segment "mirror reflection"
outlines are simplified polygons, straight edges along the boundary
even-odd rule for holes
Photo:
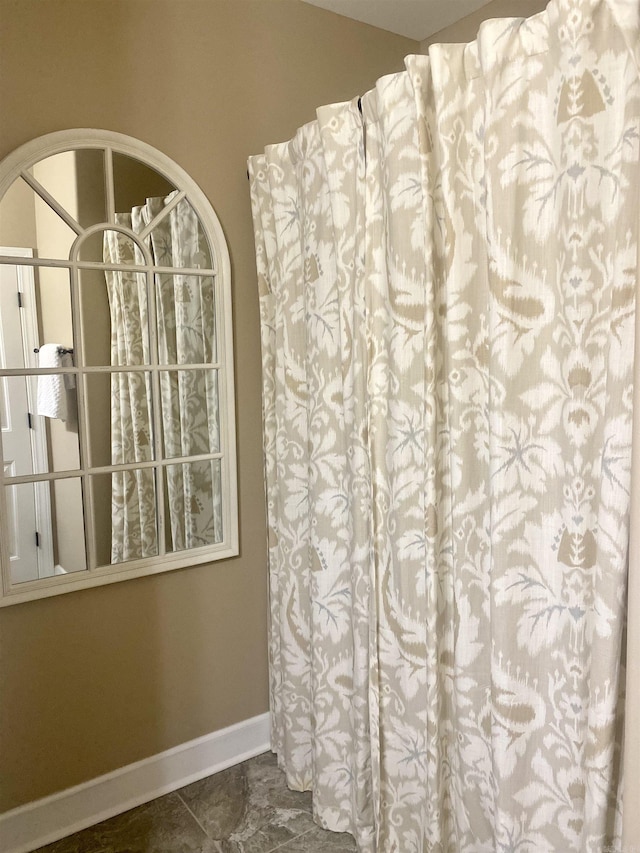
[[[91,476],[90,482],[93,498],[93,519],[98,565],[116,564],[158,555],[158,522],[156,506],[156,476],[153,468],[144,468]],[[110,523],[101,510],[105,499],[112,508]]]
[[[222,459],[214,256],[200,219],[185,194],[155,170],[134,157],[114,152],[108,169],[103,148],[62,151],[35,164],[16,179],[0,203],[0,322],[0,368],[24,373],[0,376],[0,407],[6,512],[10,534],[11,580],[16,583],[197,548],[222,542]],[[66,473],[62,479],[37,480],[37,476]],[[107,174],[113,174],[113,189],[108,188]]]
[[[11,565],[12,581],[16,583],[83,571],[87,568],[85,548],[84,519],[81,483],[78,477],[45,482],[10,485],[5,488],[5,501],[8,525],[8,542]]]
[[[214,544],[222,539],[221,490],[221,471],[219,459],[210,460],[167,466],[164,470],[166,481],[166,492],[171,510],[170,514],[171,526],[167,533],[171,535],[167,540],[167,550],[179,551]]]
[[[107,215],[104,174],[104,152],[98,149],[85,149],[76,151],[65,151],[42,160],[27,170],[27,181],[31,178],[62,206],[61,207],[83,228],[87,228],[94,224],[106,221]],[[44,203],[34,190],[33,196],[35,208]]]
[[[0,380],[0,404],[3,413],[4,453],[5,466],[10,459],[14,476],[19,476],[73,470],[80,468],[80,456],[77,427],[77,403],[75,393],[75,379],[71,376],[50,375],[37,377],[9,376]]]

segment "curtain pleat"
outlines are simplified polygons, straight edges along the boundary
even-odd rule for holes
[[[195,364],[215,361],[216,345],[213,293],[214,289],[211,277],[182,273],[156,275],[156,301],[159,357],[162,363]],[[183,371],[160,373],[164,446],[167,457],[187,456],[217,451],[220,447],[217,384],[211,371]],[[165,468],[173,550],[181,550],[217,542],[222,538],[218,463],[214,461],[175,465]],[[156,265],[185,269],[198,267],[206,251],[206,242],[193,207],[183,198],[151,231],[150,244]],[[145,227],[151,222],[173,198],[174,193],[165,198],[150,198],[141,209]]]
[[[308,492],[309,451],[308,446],[306,360],[304,341],[304,292],[291,285],[302,278],[298,198],[288,193],[288,187],[296,182],[296,169],[290,155],[290,145],[271,146],[266,152],[268,189],[273,205],[274,243],[276,250],[272,284],[275,294],[275,345],[274,349],[275,415],[275,472],[278,489],[277,517],[287,520],[277,527],[277,565],[282,567],[278,580],[278,596],[274,604],[281,662],[276,685],[282,716],[280,749],[289,784],[300,791],[309,788],[313,780],[311,715],[312,707],[311,663],[311,623]]]
[[[256,255],[260,300],[260,327],[261,331],[263,450],[267,524],[267,545],[269,576],[268,648],[269,666],[270,727],[270,742],[281,755],[284,735],[279,689],[281,668],[279,616],[279,589],[277,520],[279,508],[279,495],[276,467],[277,460],[275,450],[276,420],[276,394],[275,371],[276,339],[275,322],[275,246],[271,244],[275,231],[267,181],[266,161],[264,157],[254,157],[249,163],[252,211],[255,224]]]
[[[627,614],[628,633],[626,653],[627,665],[626,672],[624,754],[624,767],[633,768],[640,766],[640,668],[637,663],[640,659],[640,450],[640,361],[640,352],[636,344],[635,355],[634,380],[633,452],[631,472],[631,485],[629,567]],[[634,772],[626,772],[624,780],[623,803],[624,801],[622,843],[624,848],[640,847],[640,791]],[[640,4],[632,0],[616,3],[612,10],[635,61],[636,68],[640,71]],[[640,339],[640,316],[636,311],[636,342]],[[640,257],[639,253],[636,282],[640,281]],[[640,220],[639,216],[637,237],[640,241]],[[637,202],[640,208],[640,194]]]
[[[634,364],[634,398],[631,472],[629,566],[627,601],[627,627],[625,705],[625,722],[623,763],[626,768],[640,767],[640,668],[637,664],[640,659],[640,349],[636,344]],[[622,848],[632,850],[634,845],[640,849],[640,792],[634,772],[627,771],[624,779]],[[640,340],[640,312],[636,311],[636,326],[635,341]],[[636,282],[640,281],[640,252],[637,261]],[[637,233],[640,240],[640,216]],[[638,200],[640,205],[640,185]]]
[[[405,72],[384,77],[360,100],[322,108],[291,142],[272,146],[250,163],[262,327],[264,448],[269,541],[272,744],[293,788],[313,790],[315,816],[325,828],[353,832],[363,853],[486,853],[496,850],[601,852],[621,845],[623,800],[624,652],[633,402],[640,120],[637,5],[624,0],[554,0],[540,16],[486,21],[473,44],[432,46],[428,56],[407,57]]]
[[[157,540],[155,482],[151,468],[131,471],[114,472],[111,476],[112,488],[112,511],[111,564],[157,555]],[[146,281],[145,273],[122,269],[105,272],[111,319],[111,359],[114,366],[141,365],[149,361],[149,348]],[[111,412],[112,464],[152,461],[153,443],[150,406],[151,397],[148,376],[139,371],[111,373]],[[107,231],[104,238],[104,261],[115,264],[144,263],[140,251],[123,232]],[[132,228],[132,214],[117,214],[116,224]]]
[[[156,221],[146,241],[156,266],[188,270],[211,265],[208,246],[196,214],[185,198],[168,209],[174,198],[175,192],[164,198],[150,198],[127,214],[116,214],[116,224],[127,230],[104,232],[104,260],[108,263],[134,265],[131,270],[105,271],[112,323],[111,364],[132,369],[112,374],[112,464],[153,461],[152,389],[150,373],[139,369],[150,363],[149,340],[149,314],[146,273],[136,272],[134,266],[146,263],[141,249],[127,232],[137,234]],[[199,365],[217,361],[213,278],[185,272],[158,273],[154,277],[158,356],[160,364]],[[163,452],[166,459],[219,452],[220,448],[217,370],[185,369],[159,372]],[[176,551],[213,544],[222,540],[222,518],[220,461],[216,459],[164,466],[170,537],[166,547]],[[112,474],[112,564],[158,554],[155,470],[149,468]]]

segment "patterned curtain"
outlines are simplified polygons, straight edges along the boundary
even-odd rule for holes
[[[194,365],[216,362],[214,287],[212,277],[179,272],[156,273],[154,281],[159,364]],[[219,452],[220,448],[217,377],[214,370],[190,369],[160,372],[160,392],[163,456],[168,459]],[[167,549],[176,551],[215,543],[222,540],[222,518],[219,459],[165,466],[166,494],[171,539]],[[152,469],[112,474],[112,562],[157,555],[155,482]],[[151,382],[148,372],[112,373],[112,464],[153,460],[153,430],[151,414]],[[112,365],[137,367],[149,363],[148,307],[145,275],[129,270],[106,272],[112,323]],[[183,199],[158,221],[147,240],[155,266],[183,270],[211,265],[202,255],[208,253],[207,242],[193,208]],[[117,214],[116,223],[140,233],[173,201],[174,193],[165,198],[151,198],[128,214]],[[105,231],[105,261],[122,263],[144,264],[141,251],[125,233]],[[144,516],[146,536],[139,535],[138,515]]]
[[[262,321],[264,446],[269,539],[272,744],[292,788],[313,790],[315,816],[325,828],[353,832],[363,853],[488,853],[499,849],[535,853],[601,853],[621,847],[624,657],[638,220],[640,85],[637,62],[638,14],[629,0],[552,0],[546,11],[530,19],[489,20],[470,45],[441,45],[406,60],[406,72],[382,78],[360,101],[326,107],[288,143],[271,146],[249,161]]]
[[[111,564],[157,555],[158,551],[154,471],[150,468],[132,471],[115,472],[111,474],[112,511]],[[149,362],[149,344],[146,275],[132,269],[105,271],[111,319],[111,364],[119,366],[139,366]],[[152,461],[153,457],[153,439],[151,417],[151,389],[148,374],[134,371],[113,373],[111,377],[111,416],[112,464]],[[104,232],[104,262],[124,265],[142,265],[144,259],[138,247],[126,234],[112,230]],[[117,214],[116,224],[131,228],[131,214]]]

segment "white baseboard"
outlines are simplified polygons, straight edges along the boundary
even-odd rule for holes
[[[0,849],[5,853],[26,853],[163,795],[269,750],[270,746],[269,714],[266,713],[204,736],[76,786],[4,813],[0,815]]]

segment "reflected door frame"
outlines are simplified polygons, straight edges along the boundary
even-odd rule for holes
[[[36,366],[36,357],[34,352],[39,346],[39,341],[36,294],[33,268],[21,265],[2,265],[2,272],[15,277],[16,290],[20,295],[20,326],[22,342],[22,354],[24,366]],[[34,486],[36,529],[38,533],[37,558],[38,579],[52,576],[63,571],[54,565],[52,511],[49,482],[36,482]],[[29,431],[32,471],[48,471],[48,451],[43,419],[32,415],[32,427]],[[0,254],[29,258],[35,257],[31,248],[1,246]],[[26,386],[28,409],[31,414],[35,411],[35,397],[36,389],[33,382],[28,381]]]

